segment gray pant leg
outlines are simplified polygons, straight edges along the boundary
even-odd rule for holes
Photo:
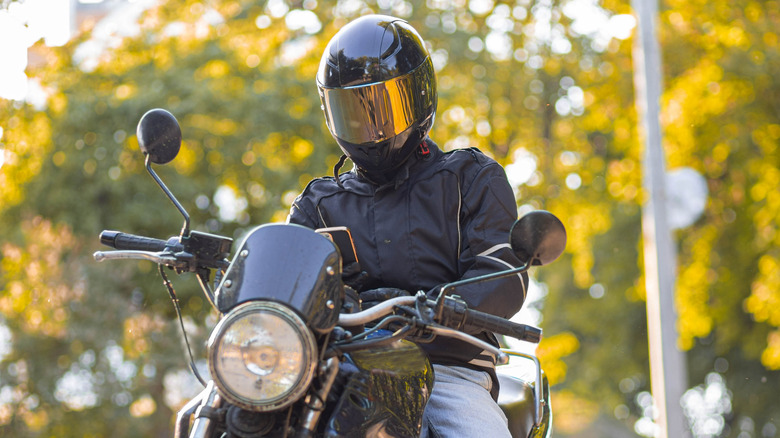
[[[435,378],[433,391],[424,412],[421,438],[512,438],[507,426],[507,418],[490,394],[492,383],[488,373],[467,368],[439,365],[434,365]]]

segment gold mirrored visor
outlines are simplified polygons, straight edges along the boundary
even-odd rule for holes
[[[387,81],[345,88],[326,88],[318,85],[328,127],[332,134],[341,140],[354,144],[377,143],[393,137],[403,132],[430,112],[429,108],[436,103],[436,88],[434,72],[430,57],[425,62],[408,74]]]

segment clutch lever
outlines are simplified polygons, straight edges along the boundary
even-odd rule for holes
[[[180,271],[190,271],[194,258],[191,254],[182,252],[177,253],[165,252],[155,252],[132,250],[118,250],[116,251],[97,251],[93,254],[93,258],[98,262],[109,260],[147,260],[155,263],[159,265],[168,266]]]

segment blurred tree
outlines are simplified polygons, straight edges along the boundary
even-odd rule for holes
[[[0,430],[19,436],[169,436],[174,409],[199,389],[188,373],[171,306],[167,301],[157,274],[149,264],[117,263],[96,265],[90,254],[98,249],[96,236],[102,228],[119,229],[163,239],[179,231],[182,219],[145,173],[133,128],[146,110],[162,106],[178,116],[186,139],[176,163],[158,170],[192,215],[193,228],[239,237],[248,226],[272,220],[283,220],[292,197],[313,174],[323,174],[339,149],[330,144],[318,106],[316,90],[311,82],[318,59],[296,59],[296,48],[318,43],[305,29],[289,30],[282,16],[270,19],[261,6],[214,2],[208,6],[192,0],[153,7],[142,16],[138,35],[115,44],[87,34],[63,48],[36,47],[46,56],[47,64],[34,74],[51,93],[46,108],[41,111],[17,102],[1,101],[4,158],[0,193],[3,245],[0,310],[12,336],[12,349],[2,357],[0,372]],[[209,333],[202,320],[216,321],[192,279],[176,283],[197,356],[202,358],[204,339]]]
[[[145,174],[133,127],[146,110],[162,106],[178,117],[185,138],[181,154],[172,164],[156,169],[192,215],[193,228],[239,238],[251,225],[282,220],[293,197],[311,177],[328,174],[341,153],[325,128],[313,79],[325,42],[342,24],[365,12],[381,12],[409,19],[430,46],[439,81],[439,110],[432,137],[447,149],[476,145],[503,163],[517,191],[520,213],[542,207],[563,218],[570,240],[563,260],[536,273],[546,292],[543,306],[545,338],[538,351],[553,383],[557,436],[582,434],[589,424],[607,416],[631,430],[647,417],[648,366],[640,244],[641,152],[636,134],[629,36],[633,25],[627,0],[428,1],[424,5],[402,1],[286,1],[168,0],[142,14],[137,33],[125,38],[84,35],[61,48],[36,47],[48,62],[33,74],[50,94],[45,109],[0,99],[0,233],[2,245],[0,323],[10,330],[10,347],[0,350],[0,431],[18,436],[164,436],[170,433],[173,412],[199,388],[187,370],[172,310],[150,263],[93,263],[99,230],[109,228],[162,238],[179,232],[182,219]],[[713,417],[720,430],[707,436],[776,436],[780,414],[773,391],[780,385],[780,332],[778,254],[780,102],[778,35],[780,16],[778,1],[686,2],[670,0],[661,6],[660,28],[666,72],[663,116],[668,165],[693,167],[706,178],[711,196],[704,217],[678,233],[680,275],[678,283],[680,345],[687,350],[691,386],[704,385],[712,374],[722,375],[729,395],[718,400],[729,405]],[[176,283],[196,357],[203,358],[203,342],[216,318],[193,281],[183,278]]]

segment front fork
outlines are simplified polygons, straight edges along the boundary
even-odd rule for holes
[[[216,420],[225,422],[219,411],[222,404],[222,399],[219,395],[213,381],[209,381],[205,389],[183,407],[177,414],[174,434],[174,438],[210,438],[217,422]],[[296,438],[312,437],[324,406],[324,402],[335,380],[339,367],[339,359],[334,356],[321,364],[320,373],[322,380],[321,389],[315,394],[309,394],[304,405],[302,420],[297,429]],[[191,418],[194,418],[191,429],[190,424]]]
[[[191,430],[189,434],[189,438],[203,438],[210,437],[215,427],[214,417],[218,415],[218,410],[222,403],[222,399],[218,393],[213,381],[209,381],[205,389],[189,402],[178,412],[176,420],[174,435],[175,438],[187,438],[187,433]],[[193,414],[195,418],[191,428],[190,427],[190,420]]]

